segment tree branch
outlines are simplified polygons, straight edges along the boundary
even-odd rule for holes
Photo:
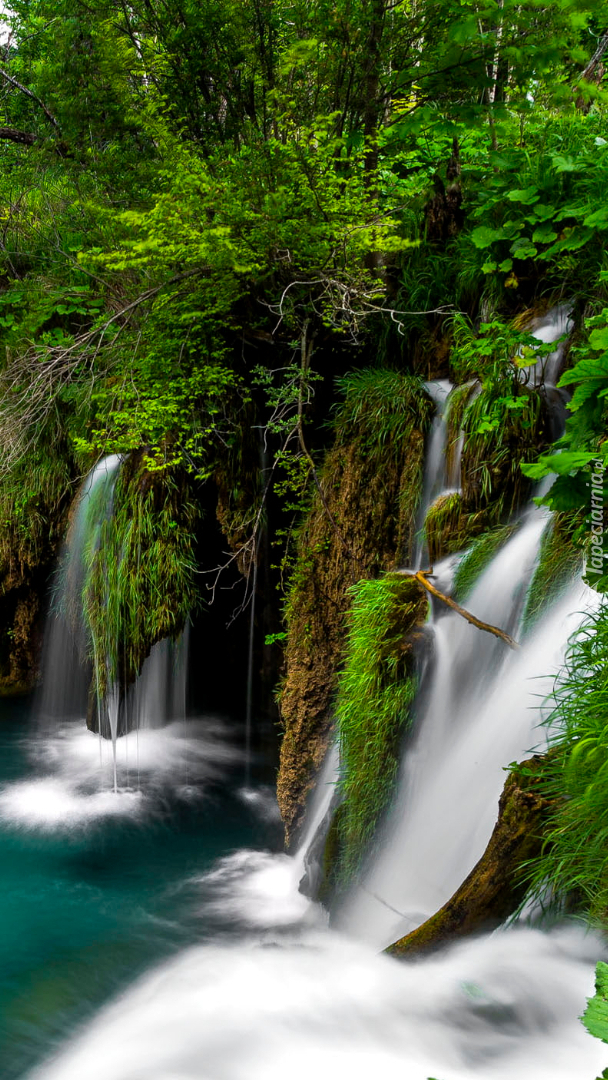
[[[5,127],[0,127],[0,139],[6,139],[28,147],[34,145],[37,140],[37,136],[33,133],[21,131],[16,129]]]
[[[54,128],[59,132],[60,127],[56,119],[53,115],[40,99],[30,90],[9,74],[4,69],[0,68],[0,74],[4,79],[31,99],[38,105]]]
[[[478,628],[492,634],[505,642],[510,648],[515,649],[519,648],[518,643],[506,632],[499,628],[480,620],[436,588],[428,579],[432,571],[421,571],[397,570],[395,573],[413,577],[431,594],[455,611],[468,622]]]

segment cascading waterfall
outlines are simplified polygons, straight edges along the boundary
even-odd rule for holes
[[[42,683],[37,710],[42,721],[50,725],[86,716],[88,691],[91,679],[90,668],[86,661],[86,636],[82,613],[82,593],[85,571],[85,548],[96,544],[102,524],[111,512],[113,493],[121,461],[117,454],[103,459],[90,471],[83,484],[77,500],[65,545],[60,557],[60,565],[55,587],[52,608],[47,621],[43,650]]]
[[[448,483],[446,457],[447,432],[446,407],[452,385],[447,379],[429,381],[425,385],[428,392],[435,405],[435,410],[428,438],[420,503],[417,516],[415,547],[412,560],[412,566],[417,569],[421,567],[426,554],[426,545],[423,532],[424,521],[429,507],[436,498],[444,492]]]
[[[41,688],[36,709],[39,731],[32,753],[44,770],[44,778],[18,792],[22,819],[52,824],[78,812],[84,821],[91,815],[132,809],[132,789],[140,790],[140,773],[162,775],[164,767],[157,759],[157,751],[165,755],[165,773],[178,760],[185,762],[181,782],[187,786],[189,772],[200,777],[200,754],[191,747],[195,730],[181,730],[187,710],[189,632],[187,626],[176,641],[165,639],[154,644],[133,684],[123,691],[114,679],[103,694],[99,684],[98,656],[91,657],[90,638],[83,609],[83,592],[87,563],[103,543],[103,525],[112,516],[115,485],[120,472],[121,457],[114,455],[104,458],[88,474],[78,496],[59,567],[52,606],[45,632]],[[112,809],[105,798],[108,786],[116,794],[124,795]],[[162,731],[174,735],[171,750]],[[217,752],[210,750],[210,770]],[[97,737],[98,753],[93,751]]]
[[[457,613],[436,610],[433,621],[435,657],[426,704],[423,693],[413,735],[404,758],[396,803],[387,826],[379,857],[338,919],[339,927],[382,948],[419,925],[449,899],[482,855],[496,820],[498,801],[504,783],[506,766],[545,744],[541,705],[562,662],[568,639],[597,596],[579,582],[545,615],[533,635],[518,652],[510,652],[502,642],[464,622]],[[522,521],[517,532],[492,561],[467,600],[467,608],[483,620],[518,636],[524,599],[546,522],[544,513],[534,507]],[[449,592],[450,559],[437,568],[440,588]]]
[[[326,916],[297,889],[304,875],[312,892],[340,771],[337,746],[329,749],[310,804],[303,841],[294,857],[257,850],[239,850],[216,861],[211,870],[195,879],[200,914],[226,921],[223,936],[197,943],[151,973],[99,1014],[92,1024],[32,1076],[40,1080],[127,1080],[137,1074],[155,1080],[178,1075],[183,1080],[220,1075],[228,1080],[278,1080],[288,1072],[297,1080],[315,1075],[324,1080],[343,1075],[363,1080],[372,1068],[386,1080],[514,1080],[578,1080],[598,1074],[606,1063],[605,1046],[587,1035],[577,1019],[592,988],[594,962],[602,953],[602,943],[570,927],[549,933],[521,926],[464,942],[416,964],[401,963],[375,953],[421,923],[451,896],[481,855],[492,831],[508,764],[543,746],[542,702],[563,659],[568,637],[597,599],[580,582],[570,587],[539,621],[518,652],[437,604],[431,614],[434,658],[423,674],[412,732],[408,735],[395,804],[386,822],[379,852],[328,930]],[[549,515],[532,505],[477,581],[465,604],[476,616],[520,638],[525,599]],[[167,691],[170,670],[184,672],[187,641],[176,648],[164,641],[153,647],[127,703],[137,728],[180,710],[182,690]],[[446,463],[448,382],[428,384],[438,408],[429,439],[421,516],[439,495],[459,488],[459,451]],[[440,589],[449,594],[458,557],[453,555],[434,569]],[[556,337],[568,326],[566,313],[548,319]],[[544,366],[544,383],[559,370]],[[425,556],[421,542],[413,566]]]

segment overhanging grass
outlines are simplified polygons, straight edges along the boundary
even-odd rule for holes
[[[463,602],[470,593],[481,575],[493,558],[495,554],[512,535],[515,530],[515,525],[506,525],[491,530],[483,534],[474,541],[467,550],[456,568],[453,584],[453,593],[456,601]]]
[[[417,583],[406,577],[389,574],[375,581],[360,581],[351,589],[352,605],[349,613],[345,664],[339,678],[337,702],[337,718],[342,767],[341,790],[343,798],[339,821],[339,863],[336,874],[342,885],[353,876],[372,842],[378,823],[392,796],[399,765],[400,740],[409,722],[416,688],[409,631],[424,619],[429,606]]]
[[[91,657],[95,666],[98,692],[104,695],[110,682],[126,687],[138,673],[152,645],[161,639],[178,635],[197,600],[193,547],[199,511],[183,482],[167,473],[149,473],[142,464],[127,463],[117,480],[112,511],[95,529],[88,528],[82,595]],[[99,521],[98,509],[92,504],[89,512]]]
[[[539,559],[527,593],[522,626],[524,634],[528,633],[535,625],[542,614],[559,596],[582,569],[582,552],[572,541],[573,522],[567,519],[572,515],[554,514],[550,523],[541,540]]]
[[[554,707],[549,718],[551,751],[546,757],[542,773],[542,789],[553,805],[549,820],[542,854],[528,869],[532,896],[546,897],[548,889],[559,903],[570,894],[576,896],[580,906],[605,925],[608,918],[608,606],[605,601],[599,611],[590,617],[574,637],[570,647],[565,668],[554,692]]]

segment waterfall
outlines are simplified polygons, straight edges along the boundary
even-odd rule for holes
[[[65,544],[60,557],[52,604],[45,630],[42,666],[42,683],[37,712],[42,720],[49,724],[70,719],[83,719],[87,713],[87,703],[92,672],[86,658],[86,634],[82,612],[82,590],[85,572],[85,551],[88,544],[93,548],[98,542],[102,524],[111,514],[114,488],[121,461],[120,455],[111,455],[101,460],[88,474],[79,492]]]
[[[428,393],[436,406],[427,443],[421,498],[417,516],[416,531],[416,541],[412,564],[415,569],[421,568],[426,552],[423,530],[427,511],[436,498],[445,492],[448,482],[448,467],[446,459],[447,430],[446,405],[452,384],[446,379],[429,381],[425,385]]]
[[[464,622],[458,614],[437,608],[431,621],[436,650],[429,688],[422,687],[413,732],[404,755],[397,796],[377,859],[337,918],[339,927],[382,948],[419,925],[448,900],[483,854],[496,820],[498,801],[505,779],[505,767],[545,744],[544,729],[539,728],[542,703],[563,660],[568,638],[596,600],[596,594],[578,581],[540,621],[535,633],[517,652],[509,651],[502,642]],[[547,512],[533,506],[520,523],[518,529],[481,576],[467,602],[467,608],[484,621],[494,624],[517,637],[527,588],[536,562],[540,539],[547,522]],[[454,557],[437,567],[440,588],[448,592]]]
[[[97,657],[89,657],[90,639],[84,614],[82,592],[85,579],[86,559],[101,548],[104,523],[112,516],[115,487],[121,464],[120,456],[112,455],[101,460],[88,474],[78,495],[57,575],[52,606],[47,623],[43,650],[42,683],[37,712],[47,734],[69,723],[87,724],[97,730],[102,741],[107,739],[111,746],[111,786],[118,791],[118,766],[117,753],[119,737],[130,731],[136,734],[135,767],[139,776],[138,732],[159,729],[173,721],[181,721],[186,717],[189,637],[188,626],[176,641],[164,639],[153,646],[133,684],[124,692],[116,682],[110,683],[104,695],[100,692]],[[130,784],[130,763],[126,756],[125,782]],[[102,764],[106,755],[101,743],[99,752]]]

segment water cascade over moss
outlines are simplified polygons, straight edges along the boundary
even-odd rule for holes
[[[128,460],[121,470],[116,483],[111,511],[90,534],[85,552],[85,568],[82,597],[89,639],[90,657],[94,664],[97,696],[104,696],[112,685],[125,690],[138,673],[152,645],[166,637],[177,638],[197,600],[194,551],[196,525],[200,513],[185,476],[148,470],[144,456],[138,455]]]

